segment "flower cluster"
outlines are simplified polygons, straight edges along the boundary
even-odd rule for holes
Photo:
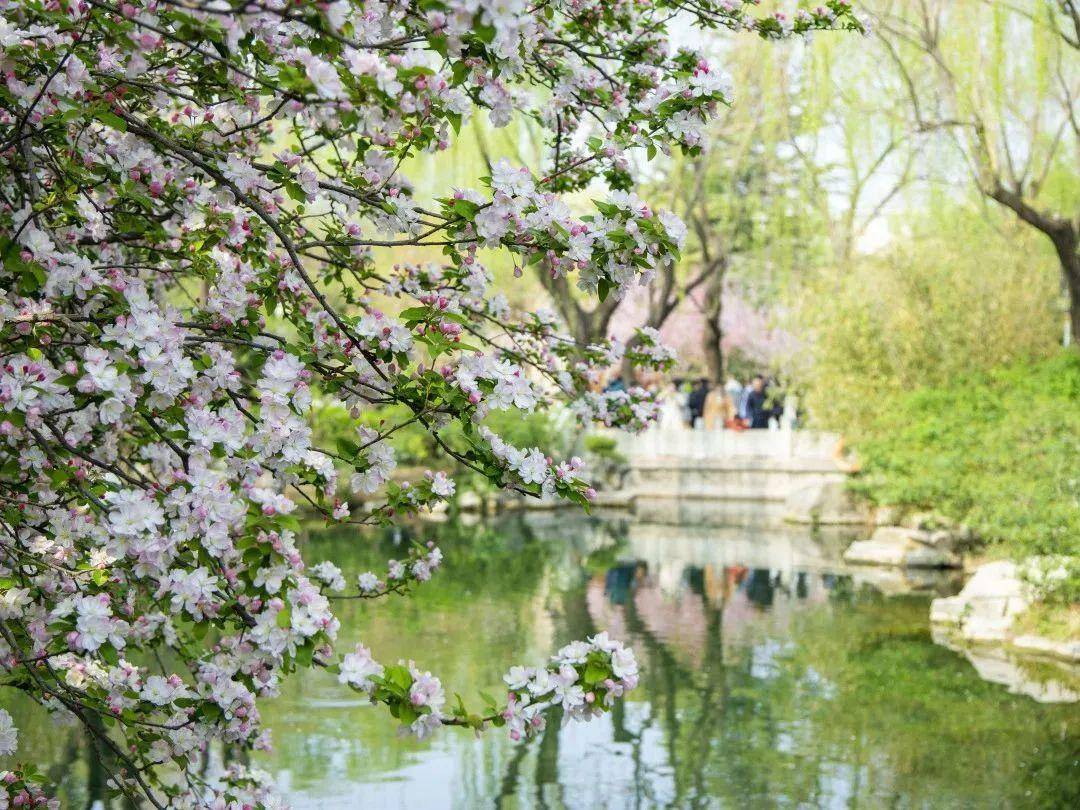
[[[663,344],[658,330],[652,327],[640,327],[635,330],[634,338],[625,351],[625,356],[636,366],[663,371],[667,371],[673,367],[677,359],[675,350]]]
[[[0,658],[10,681],[61,715],[110,720],[88,726],[117,767],[109,779],[131,803],[166,807],[272,805],[264,775],[237,765],[212,782],[163,778],[168,769],[192,770],[212,742],[250,748],[269,745],[257,703],[298,667],[341,667],[420,734],[440,725],[477,725],[460,705],[448,709],[438,679],[410,664],[374,671],[358,650],[335,665],[336,620],[327,595],[353,578],[328,561],[308,569],[296,541],[301,508],[331,520],[386,523],[451,496],[454,482],[439,474],[399,481],[392,445],[395,430],[417,424],[446,459],[529,495],[553,494],[584,504],[590,492],[576,460],[557,462],[538,448],[514,449],[483,425],[491,409],[533,410],[565,396],[583,417],[639,428],[650,419],[648,400],[635,390],[613,399],[591,393],[601,363],[568,340],[543,311],[513,315],[477,260],[481,247],[497,249],[519,268],[535,264],[603,298],[648,280],[658,264],[677,260],[685,229],[674,215],[654,210],[631,191],[630,154],[699,148],[703,126],[730,95],[723,72],[689,49],[672,47],[665,22],[683,12],[688,23],[778,37],[820,29],[863,29],[844,0],[791,19],[755,15],[752,1],[594,0],[536,4],[467,0],[210,3],[9,0],[0,6],[0,454]],[[551,155],[533,172],[498,161],[489,177],[425,205],[403,171],[417,154],[448,149],[465,120],[479,111],[498,127],[521,115],[542,127]],[[605,640],[559,675],[564,691],[578,684],[601,703],[633,681]],[[312,426],[316,400],[350,414],[351,428],[324,447]],[[379,248],[441,249],[442,265],[384,269]],[[3,777],[9,799],[41,804],[22,773]],[[607,185],[587,210],[574,210],[563,191]],[[401,423],[372,428],[365,416],[388,405],[405,414]],[[415,581],[439,563],[429,548],[408,564]],[[662,366],[668,355],[642,338],[637,358]],[[343,482],[365,505],[361,515],[339,500]]]
[[[515,666],[503,677],[509,692],[506,706],[498,716],[506,723],[512,740],[530,736],[544,728],[544,710],[553,705],[561,706],[566,720],[586,720],[609,709],[615,701],[638,684],[638,667],[633,651],[602,632],[585,641],[572,642],[560,649],[543,668]]]
[[[572,642],[561,649],[541,668],[513,666],[503,678],[508,690],[506,702],[500,709],[489,696],[486,715],[469,714],[459,696],[454,706],[448,706],[444,688],[440,680],[429,672],[421,671],[412,660],[385,667],[374,659],[370,650],[361,643],[336,666],[339,682],[367,695],[375,702],[387,705],[391,713],[407,729],[421,739],[442,725],[467,725],[479,730],[488,725],[505,726],[514,741],[531,736],[544,728],[544,711],[555,705],[562,706],[565,720],[587,720],[610,709],[615,701],[638,684],[638,666],[632,650],[602,632],[586,641]]]
[[[376,598],[391,592],[405,593],[411,585],[428,581],[442,563],[443,554],[430,540],[426,545],[415,544],[409,551],[406,560],[388,560],[386,574],[381,578],[371,570],[357,575],[356,585],[362,598]]]
[[[640,431],[655,423],[659,416],[660,402],[655,394],[639,386],[633,386],[628,389],[585,393],[570,405],[580,421],[587,424],[596,422],[611,427],[624,427],[633,431]]]
[[[47,797],[40,784],[42,777],[33,767],[27,766],[21,769],[13,771],[0,771],[0,807],[46,808],[48,810],[59,810],[60,804],[59,799]]]

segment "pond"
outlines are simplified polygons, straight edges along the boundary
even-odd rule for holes
[[[475,707],[479,690],[497,694],[501,676],[511,663],[541,663],[558,645],[605,629],[633,645],[643,669],[641,684],[617,710],[588,724],[561,725],[556,711],[539,739],[515,745],[497,728],[480,737],[452,728],[422,742],[397,736],[393,719],[321,672],[292,678],[261,711],[274,736],[274,752],[257,756],[296,808],[945,807],[1080,808],[1080,709],[1074,704],[1043,704],[981,679],[966,658],[932,642],[927,622],[929,591],[951,587],[935,579],[916,584],[926,592],[904,595],[893,583],[854,577],[835,563],[844,541],[792,529],[701,529],[572,517],[562,513],[528,513],[480,526],[458,521],[366,535],[314,528],[305,541],[308,560],[333,559],[354,573],[401,554],[408,537],[437,539],[446,554],[446,568],[408,599],[340,603],[341,648],[362,640],[385,662],[412,656]],[[20,757],[40,762],[59,784],[65,807],[90,807],[101,792],[99,771],[87,762],[87,746],[78,730],[53,725],[19,697],[0,690],[0,698],[22,729]]]

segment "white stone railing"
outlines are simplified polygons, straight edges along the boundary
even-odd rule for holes
[[[712,430],[677,427],[655,427],[637,435],[619,434],[620,451],[633,462],[648,459],[677,459],[689,461],[733,459],[815,460],[835,468],[834,455],[839,439],[838,433],[785,429],[769,429],[736,431],[720,429]]]

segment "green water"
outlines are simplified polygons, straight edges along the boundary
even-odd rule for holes
[[[261,711],[274,733],[274,752],[257,756],[257,764],[272,772],[295,808],[474,808],[805,807],[1080,808],[1080,711],[1077,704],[1043,704],[981,679],[966,658],[932,642],[927,625],[928,596],[883,596],[879,588],[835,571],[841,542],[785,531],[656,527],[547,514],[512,518],[491,526],[426,525],[412,531],[441,541],[447,567],[408,600],[340,603],[342,649],[362,639],[384,662],[410,656],[476,705],[476,691],[497,692],[501,675],[511,663],[540,663],[557,645],[605,629],[633,644],[643,668],[642,684],[616,711],[591,723],[561,727],[555,714],[540,739],[514,745],[497,729],[480,738],[452,728],[423,743],[396,736],[393,720],[320,672],[290,679]],[[23,699],[0,691],[0,698],[22,729],[20,757],[40,761],[59,784],[65,807],[89,807],[101,791],[81,732],[51,725]],[[314,529],[306,540],[308,560],[333,559],[353,574],[398,555],[406,536],[389,532],[368,536]]]

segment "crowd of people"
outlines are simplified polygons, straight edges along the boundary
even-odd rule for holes
[[[667,393],[661,422],[665,427],[679,424],[691,428],[714,430],[723,428],[732,430],[763,429],[787,423],[793,426],[795,419],[794,404],[789,396],[782,401],[774,395],[775,386],[762,375],[757,374],[746,384],[731,376],[724,385],[711,385],[707,378],[692,380],[673,380]]]
[[[755,374],[746,384],[731,375],[723,385],[713,385],[707,377],[664,379],[659,375],[651,379],[636,379],[635,383],[653,391],[659,391],[662,404],[659,420],[660,427],[681,427],[710,430],[725,429],[733,430],[766,429],[773,427],[795,427],[798,421],[795,398],[791,394],[779,395],[777,383],[761,374]],[[625,382],[616,374],[603,387],[604,391],[625,390]]]

